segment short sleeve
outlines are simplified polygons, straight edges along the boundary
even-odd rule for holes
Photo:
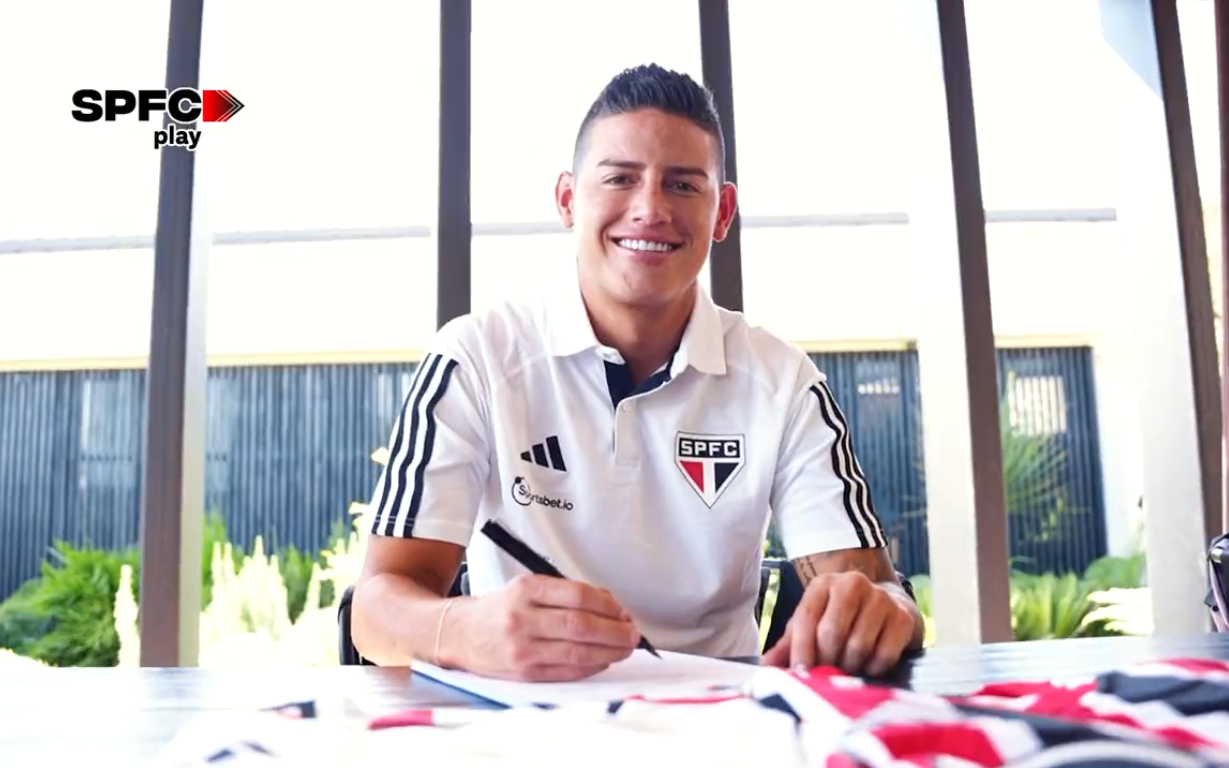
[[[885,539],[874,509],[869,486],[855,454],[848,424],[823,375],[810,366],[794,396],[790,417],[784,433],[771,496],[771,507],[787,556],[791,559],[839,549],[884,547]]]
[[[466,355],[451,344],[440,344],[426,354],[418,367],[388,442],[388,461],[377,483],[370,505],[374,510],[371,529],[372,535],[437,539],[465,546],[469,545],[490,468],[485,423],[484,389]]]

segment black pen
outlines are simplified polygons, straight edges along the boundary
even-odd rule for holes
[[[533,573],[560,578],[566,578],[552,564],[494,520],[488,520],[481,530],[493,543]],[[642,634],[638,647],[647,651],[660,659],[660,655],[647,639]]]

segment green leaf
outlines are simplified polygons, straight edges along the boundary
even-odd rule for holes
[[[63,542],[57,542],[49,558],[42,565],[42,576],[30,595],[30,606],[34,613],[50,621],[49,630],[26,646],[24,653],[53,666],[114,666],[118,660],[119,641],[114,629],[113,614],[114,596],[119,587],[121,565],[127,563],[139,574],[138,554],[135,548],[115,553],[92,549],[77,549]],[[134,596],[139,591],[134,582]]]
[[[41,580],[35,578],[27,581],[5,600],[0,605],[0,648],[8,649],[23,655],[27,654],[29,646],[51,628],[51,619],[37,611],[33,601]]]

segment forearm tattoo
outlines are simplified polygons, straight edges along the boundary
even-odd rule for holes
[[[861,572],[872,581],[879,583],[898,583],[897,575],[884,549],[847,549],[811,555],[795,559],[793,563],[804,586],[819,575],[855,571]]]

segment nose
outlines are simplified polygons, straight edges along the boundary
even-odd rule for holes
[[[669,199],[655,180],[645,180],[649,182],[642,185],[636,192],[630,206],[630,214],[633,222],[646,226],[653,226],[671,223],[672,213]]]

